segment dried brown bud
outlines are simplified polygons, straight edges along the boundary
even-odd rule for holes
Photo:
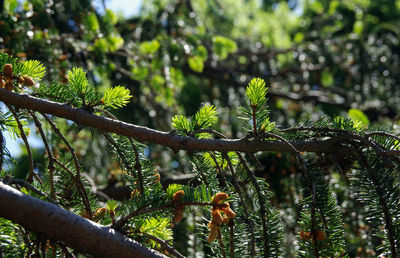
[[[34,85],[34,81],[33,80],[31,77],[25,77],[24,80],[24,85],[30,87]]]
[[[309,241],[311,238],[311,234],[310,232],[300,231],[300,238],[306,241]]]
[[[186,193],[182,190],[178,190],[180,191],[175,192],[172,199],[175,203],[176,202],[182,199],[185,194]]]
[[[11,76],[13,73],[13,68],[12,64],[5,64],[3,67],[3,71],[6,76]]]
[[[227,199],[228,198],[228,194],[224,193],[225,192],[221,192],[216,194],[215,194],[213,198],[213,202],[216,204],[221,204],[219,203]]]
[[[18,77],[17,81],[18,81],[19,84],[24,84],[25,79],[22,77]]]

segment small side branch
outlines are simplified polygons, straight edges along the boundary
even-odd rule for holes
[[[10,185],[15,184],[13,185],[18,185],[25,188],[30,190],[36,194],[43,197],[50,202],[57,205],[57,202],[51,197],[50,197],[45,193],[36,188],[27,182],[21,179],[11,178],[13,177],[7,176],[6,176],[3,181],[6,184]]]
[[[267,225],[266,221],[267,217],[265,205],[265,200],[260,187],[257,181],[253,171],[249,168],[246,162],[246,161],[239,152],[236,152],[242,164],[248,175],[249,176],[252,183],[255,188],[257,194],[260,207],[260,215],[262,223],[263,235],[264,241],[264,257],[269,257],[270,253],[269,246],[269,241],[267,229]]]
[[[73,158],[74,163],[76,168],[77,175],[81,174],[80,173],[80,165],[77,157],[75,152],[73,148],[69,142],[59,129],[55,124],[46,114],[42,113],[41,114],[46,120],[50,125],[55,133],[59,136],[66,146],[71,154]]]
[[[144,236],[156,242],[161,245],[162,248],[167,251],[171,254],[175,256],[176,257],[180,258],[184,258],[185,257],[181,254],[175,249],[171,246],[165,241],[155,236],[145,233],[143,233]]]
[[[139,153],[138,149],[134,143],[132,138],[128,137],[129,141],[134,151],[135,155],[135,168],[138,174],[138,178],[140,193],[143,194],[144,192],[144,185],[143,178],[142,167],[140,161]]]
[[[40,122],[34,113],[35,112],[29,111],[28,111],[32,117],[37,128],[44,144],[49,157],[49,161],[48,168],[49,174],[50,190],[50,194],[51,198],[55,199],[54,177],[53,179],[54,170],[53,155],[53,154],[46,137]]]
[[[88,197],[80,176],[80,164],[79,164],[77,156],[73,148],[65,137],[59,129],[54,123],[46,114],[42,113],[41,112],[42,115],[51,126],[53,130],[62,140],[67,147],[73,158],[76,170],[76,174],[74,178],[74,182],[75,182],[78,189],[87,213],[88,214],[90,219],[94,216],[93,215]]]
[[[36,175],[33,169],[34,169],[33,158],[30,146],[26,135],[23,129],[23,126],[19,118],[17,113],[12,106],[7,106],[10,111],[13,115],[17,123],[21,136],[26,148],[29,161],[29,175],[27,179],[28,183],[32,183],[33,181],[33,177]],[[39,181],[40,182],[41,182],[40,178]]]
[[[236,192],[237,193],[239,197],[240,203],[241,204],[245,214],[245,218],[244,218],[248,226],[250,233],[250,254],[253,258],[255,255],[255,244],[254,227],[253,222],[250,218],[250,215],[244,198],[238,182],[236,178],[236,174],[231,161],[229,157],[226,153],[222,153],[223,157],[227,161],[230,172],[231,170],[232,178],[232,182]]]

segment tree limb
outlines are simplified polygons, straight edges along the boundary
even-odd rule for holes
[[[0,216],[19,224],[31,230],[45,235],[50,238],[60,240],[64,242],[68,245],[81,252],[88,253],[97,257],[165,257],[165,256],[153,250],[148,249],[135,241],[122,235],[118,232],[112,229],[90,221],[63,209],[57,206],[24,194],[11,187],[0,182]]]
[[[13,106],[38,111],[71,120],[79,124],[99,129],[104,131],[135,138],[139,141],[144,142],[157,144],[169,147],[176,151],[181,150],[204,151],[219,151],[223,152],[230,151],[252,152],[263,151],[287,151],[291,152],[292,150],[288,145],[278,141],[250,141],[246,138],[240,139],[198,139],[191,137],[180,136],[168,132],[164,132],[103,117],[98,116],[80,108],[75,108],[68,105],[41,99],[26,95],[9,92],[4,89],[0,89],[0,101]],[[294,141],[290,142],[298,151],[305,152],[328,152],[337,151],[337,148],[332,148],[335,143],[334,138],[326,140],[300,141]]]

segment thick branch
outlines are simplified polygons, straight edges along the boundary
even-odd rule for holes
[[[215,140],[213,139],[198,139],[191,137],[186,137],[175,135],[172,133],[164,132],[115,120],[94,115],[80,108],[74,108],[68,105],[40,99],[26,95],[22,95],[15,93],[6,91],[5,89],[0,89],[0,101],[13,106],[37,111],[68,119],[83,125],[91,127],[125,136],[132,137],[142,142],[158,144],[169,147],[176,151],[181,150],[206,151],[219,151],[223,152],[230,151],[252,152],[263,151],[293,151],[288,145],[277,141],[269,141],[265,142],[259,141],[249,141],[245,138],[232,140],[226,139]],[[314,152],[331,152],[336,150],[332,147],[335,141],[328,140],[314,141],[294,141],[290,143],[299,151]]]
[[[59,240],[64,242],[68,245],[81,252],[88,253],[97,257],[166,257],[158,253],[144,247],[132,239],[128,238],[108,227],[102,226],[65,210],[57,206],[35,198],[31,196],[23,194],[15,189],[0,182],[0,206],[3,207],[0,211],[0,216],[19,224],[31,230],[42,234],[50,238]]]

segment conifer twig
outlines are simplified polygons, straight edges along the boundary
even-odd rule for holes
[[[52,151],[47,140],[40,122],[39,121],[35,114],[30,110],[28,110],[28,111],[32,117],[37,128],[47,151],[49,158],[49,162],[48,166],[49,176],[50,190],[50,194],[51,198],[55,199],[55,195],[54,180],[53,176],[54,172],[53,155]]]
[[[13,107],[7,105],[8,108],[13,115],[17,123],[20,133],[22,139],[25,145],[27,152],[29,164],[29,175],[27,179],[28,184],[33,182],[33,178],[35,175],[34,169],[33,158],[29,142],[28,141],[27,137],[23,129],[23,126],[20,120],[19,119],[17,112],[15,111]],[[38,181],[41,182],[41,180]]]
[[[219,184],[221,188],[227,188],[227,185],[225,176],[222,169],[221,169],[220,165],[219,165],[214,153],[213,152],[209,152],[211,157],[214,162],[216,166],[218,181],[219,179]]]
[[[229,224],[230,240],[230,258],[234,258],[234,224],[233,220],[229,220]]]
[[[115,149],[115,150],[122,161],[124,165],[129,171],[133,171],[134,170],[118,145],[110,135],[105,132],[102,132],[102,133],[105,138]]]
[[[220,248],[223,258],[226,258],[225,247],[222,240],[222,236],[220,230],[218,232],[217,239],[218,237],[218,242],[220,246]]]
[[[40,114],[46,119],[46,120],[50,125],[54,131],[62,140],[67,147],[73,158],[76,170],[76,174],[73,178],[73,179],[76,184],[84,205],[86,211],[89,216],[90,219],[92,219],[93,215],[88,197],[80,176],[80,165],[78,161],[78,159],[75,152],[73,148],[65,137],[59,129],[47,115],[43,113]]]
[[[314,247],[314,254],[316,258],[319,258],[319,253],[317,237],[316,224],[316,201],[316,191],[315,184],[313,181],[311,186],[312,194],[312,198],[311,217],[311,231],[313,242],[312,240]]]
[[[142,167],[140,161],[139,153],[138,149],[134,143],[131,137],[128,137],[130,143],[134,151],[135,157],[135,168],[138,174],[139,189],[141,194],[143,195],[144,193],[144,184],[143,180]]]
[[[265,205],[265,200],[263,194],[261,193],[261,189],[257,181],[253,171],[247,165],[245,160],[239,152],[236,152],[236,153],[240,160],[243,166],[251,180],[252,183],[255,188],[257,194],[260,207],[260,218],[261,216],[263,234],[264,242],[263,240],[264,246],[264,257],[269,257],[270,255],[268,234],[267,229],[267,225],[266,221],[267,217]]]
[[[391,256],[394,257],[398,257],[397,252],[395,234],[395,229],[393,225],[393,220],[396,220],[396,218],[392,218],[389,208],[389,204],[386,196],[388,196],[387,192],[381,188],[377,178],[374,171],[372,171],[368,166],[368,161],[364,153],[359,153],[360,161],[362,167],[368,175],[374,186],[379,199],[379,204],[382,210],[385,223],[385,227],[387,230],[387,236],[390,244]]]
[[[6,176],[3,180],[4,183],[9,185],[14,184],[14,185],[18,185],[25,188],[30,190],[36,194],[43,197],[50,202],[54,204],[58,205],[56,200],[40,190],[35,187],[27,182],[21,179],[14,178],[9,176]]]
[[[167,251],[171,254],[175,256],[176,257],[180,258],[184,258],[185,257],[181,254],[174,248],[165,241],[157,237],[150,234],[143,232],[145,233],[142,233],[144,236],[156,242],[161,245],[162,249],[166,250]]]
[[[245,214],[244,218],[248,226],[250,233],[250,254],[253,258],[255,254],[255,244],[254,227],[253,222],[250,218],[250,215],[240,187],[236,178],[236,174],[230,159],[227,153],[222,153],[223,157],[227,162],[228,163],[228,167],[232,175],[232,182],[236,192],[238,194],[240,202],[241,205]]]
[[[174,207],[174,203],[171,202],[171,203],[157,207],[149,207],[147,208],[148,205],[144,206],[133,211],[116,221],[111,227],[118,230],[119,229],[132,218],[136,216],[152,212],[169,209],[173,207]],[[213,206],[217,205],[213,203],[193,202],[182,202],[184,203],[180,203],[180,205],[185,206]]]

